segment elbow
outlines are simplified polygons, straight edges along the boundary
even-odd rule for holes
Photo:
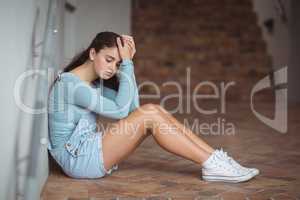
[[[122,106],[124,107],[119,107],[119,110],[118,115],[119,119],[123,119],[127,117],[129,115],[130,111],[130,106],[128,105],[124,106],[126,107]]]
[[[106,117],[117,120],[123,119],[127,117],[129,115],[123,112],[121,112],[117,114],[107,115],[103,115]]]
[[[119,112],[119,117],[120,119],[124,119],[124,118],[128,117],[129,113],[130,113],[130,109],[129,108],[124,110],[123,110]]]
[[[120,112],[119,117],[119,119],[123,119],[127,117],[129,113],[129,111],[122,111],[124,112]]]

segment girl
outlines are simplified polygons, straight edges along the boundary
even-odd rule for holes
[[[101,32],[96,35],[89,47],[77,56],[73,60],[58,77],[50,90],[48,107],[49,125],[49,150],[51,154],[67,175],[76,178],[98,178],[110,175],[113,171],[118,169],[118,164],[132,153],[146,137],[152,136],[163,149],[201,165],[202,165],[202,178],[207,181],[240,182],[249,180],[259,173],[257,169],[243,167],[221,149],[214,149],[197,136],[190,130],[186,128],[162,107],[154,104],[147,104],[140,106],[137,86],[135,80],[133,58],[136,51],[133,37],[125,35],[121,36],[112,32]],[[105,130],[97,129],[96,118],[98,114],[109,118],[118,119]]]

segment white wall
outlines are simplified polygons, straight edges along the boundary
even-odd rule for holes
[[[26,174],[28,167],[29,161],[27,156],[31,149],[32,135],[32,115],[24,112],[17,106],[14,97],[14,88],[16,80],[26,69],[39,67],[40,55],[42,48],[37,48],[38,58],[31,60],[32,51],[31,46],[35,15],[38,7],[41,9],[36,31],[36,43],[42,42],[46,25],[47,13],[50,0],[10,0],[10,1],[0,1],[0,22],[1,26],[0,41],[0,53],[1,57],[0,78],[1,89],[0,96],[0,106],[1,112],[0,117],[1,131],[0,135],[2,141],[0,155],[1,164],[0,177],[1,182],[0,189],[0,198],[5,200],[16,199],[17,188],[16,185],[18,183],[20,194],[24,194],[25,187],[28,186],[28,180]],[[65,26],[62,31],[60,23],[58,31],[65,37],[49,36],[53,39],[48,40],[51,48],[48,48],[48,56],[54,51],[58,52],[56,43],[61,41],[60,48],[63,52],[57,57],[50,58],[57,61],[62,56],[65,62],[69,61],[74,54],[87,46],[91,40],[98,32],[108,30],[126,34],[130,34],[130,0],[116,0],[112,1],[106,0],[68,0],[78,8],[74,13],[65,13],[64,19],[57,19],[64,22]],[[34,182],[32,192],[40,192],[48,176],[48,162],[46,145],[41,145],[39,140],[43,138],[47,138],[47,124],[43,123],[44,130],[40,134],[40,138],[33,142],[39,143],[39,156],[37,159],[39,164],[36,170],[37,178]],[[38,84],[35,79],[27,79],[28,87],[22,84],[21,93],[23,90],[26,97],[22,100],[27,106],[32,107],[37,97],[35,93]],[[16,152],[16,144],[20,149]],[[50,66],[56,68],[63,66]],[[16,170],[20,170],[18,176]]]
[[[87,47],[92,40],[98,32],[105,31],[112,31],[121,34],[131,34],[131,0],[87,0],[83,1],[78,0],[74,0],[70,2],[72,2],[76,7],[76,11],[72,14],[67,14],[67,21],[65,24],[66,27],[70,27],[70,29],[66,29],[65,38],[65,45],[67,52],[65,59],[65,63],[68,63],[73,56],[80,51]]]
[[[52,37],[45,36],[46,24],[48,17],[49,0],[31,0],[27,1],[19,0],[1,2],[0,10],[1,28],[0,46],[1,63],[0,82],[2,86],[1,95],[1,113],[0,117],[1,121],[1,138],[3,142],[0,153],[1,165],[0,178],[2,182],[0,189],[0,199],[24,199],[24,197],[31,199],[39,199],[39,194],[48,176],[48,156],[47,147],[48,127],[46,118],[47,114],[46,109],[43,114],[38,116],[39,119],[43,119],[38,122],[39,129],[34,129],[36,123],[37,115],[30,113],[23,107],[32,108],[39,99],[46,108],[47,80],[43,81],[35,76],[35,79],[31,76],[26,78],[18,86],[17,81],[24,73],[42,67],[47,68],[46,63],[56,63],[56,60],[63,60],[53,55],[52,58],[41,59],[42,49],[48,52],[48,57],[53,52],[59,55],[59,51],[55,49],[55,40],[58,44],[62,38],[59,33],[54,36],[51,32]],[[40,85],[46,87],[40,89]],[[44,64],[41,64],[42,59]],[[42,144],[43,139],[45,143]]]
[[[289,42],[290,39],[289,34],[289,29],[288,24],[283,23],[277,13],[275,7],[274,0],[253,0],[254,10],[257,14],[258,18],[258,23],[262,30],[263,37],[267,44],[268,53],[272,56],[273,65],[274,69],[281,68],[288,65],[289,59],[289,49],[290,51]],[[268,33],[267,29],[262,23],[269,18],[273,18],[275,23],[274,24],[274,29],[273,34]],[[290,0],[283,0],[284,5],[287,13],[290,13]]]
[[[69,0],[67,1],[77,8],[73,13],[65,11],[64,24],[64,65],[68,64],[75,54],[76,54],[88,46],[91,41],[96,35],[99,32],[107,30],[122,34],[131,34],[131,0],[116,0],[112,1],[106,0],[87,0],[83,1],[77,0]],[[60,68],[64,68],[61,65]]]
[[[35,14],[35,1],[33,0],[24,1],[20,0],[16,0],[10,1],[1,2],[0,11],[1,30],[0,43],[1,66],[0,79],[1,89],[0,96],[1,102],[0,107],[1,113],[0,117],[1,131],[1,141],[2,139],[0,155],[1,164],[0,177],[1,182],[0,191],[0,199],[14,199],[16,196],[16,179],[24,183],[24,179],[20,179],[20,177],[16,177],[16,167],[15,163],[16,159],[23,157],[28,151],[30,134],[31,122],[28,115],[25,115],[21,122],[19,117],[20,111],[16,105],[14,99],[14,85],[17,78],[28,66],[28,58],[31,53],[30,51],[30,47],[34,16]],[[19,134],[22,138],[22,146],[20,146],[20,152],[15,152],[15,145],[17,133],[17,127],[22,124],[21,134]],[[20,174],[25,175],[26,169],[26,158],[19,165]],[[27,91],[27,92],[32,94],[34,89]],[[16,155],[21,156],[16,158]]]
[[[288,20],[287,23],[283,23],[278,15],[274,6],[275,0],[253,0],[254,10],[257,14],[258,18],[258,22],[263,32],[263,36],[266,42],[269,55],[273,56],[272,57],[273,67],[275,70],[283,67],[288,65],[288,96],[289,102],[300,102],[300,93],[299,89],[300,81],[299,77],[300,75],[300,62],[299,58],[300,46],[299,40],[300,30],[300,25],[299,21],[300,17],[299,10],[300,9],[299,0],[282,0],[283,4],[285,8],[286,14]],[[274,30],[273,34],[268,33],[266,29],[263,25],[264,20],[269,18],[273,18],[275,22],[274,25]]]
[[[75,13],[71,13],[66,11],[65,13],[64,24],[65,29],[64,30],[64,64],[68,62],[74,55],[74,54],[76,51],[76,42],[75,33],[76,29],[75,28],[76,24],[76,20]],[[68,0],[72,5],[77,7],[77,1],[75,0]]]
[[[47,145],[41,144],[42,138],[47,143],[48,127],[46,119],[47,113],[43,114],[44,119],[37,124],[43,129],[37,131],[33,129],[34,117],[37,116],[26,111],[16,99],[19,96],[22,103],[28,108],[33,108],[37,99],[37,88],[42,85],[48,86],[46,81],[43,85],[39,79],[30,77],[24,79],[18,87],[17,82],[21,75],[31,70],[40,68],[41,55],[42,49],[45,45],[44,34],[46,29],[47,13],[50,0],[28,0],[30,1],[17,0],[11,1],[1,2],[0,8],[1,32],[0,42],[1,42],[0,52],[1,58],[0,78],[1,88],[1,113],[0,117],[1,123],[1,137],[2,141],[0,155],[1,163],[0,180],[1,178],[0,193],[0,199],[24,199],[25,195],[31,194],[31,199],[39,199],[39,194],[48,176],[48,158]],[[28,171],[34,169],[33,177],[28,178]],[[44,90],[38,94],[45,96],[48,92]],[[35,152],[34,157],[30,152]],[[44,97],[44,105],[47,105]],[[38,48],[36,44],[41,44]],[[33,157],[36,162],[32,162]]]

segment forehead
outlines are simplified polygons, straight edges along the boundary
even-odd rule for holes
[[[118,53],[118,48],[116,47],[106,47],[102,49],[100,50],[102,51],[98,52],[105,56],[108,55],[106,56],[110,56],[116,58],[118,60],[120,60],[119,51]]]

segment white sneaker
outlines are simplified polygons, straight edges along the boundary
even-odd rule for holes
[[[234,167],[240,170],[245,171],[249,171],[255,176],[259,174],[259,170],[255,168],[248,168],[241,165],[237,162],[231,157],[227,155],[227,152],[224,152],[222,148],[220,150],[216,150],[219,157],[224,159],[231,163]]]
[[[239,170],[231,165],[229,162],[223,159],[218,156],[217,150],[216,149],[210,156],[203,164],[202,171],[202,176],[203,180],[208,181],[218,181],[235,183],[242,182],[249,180],[255,176],[249,171]]]

